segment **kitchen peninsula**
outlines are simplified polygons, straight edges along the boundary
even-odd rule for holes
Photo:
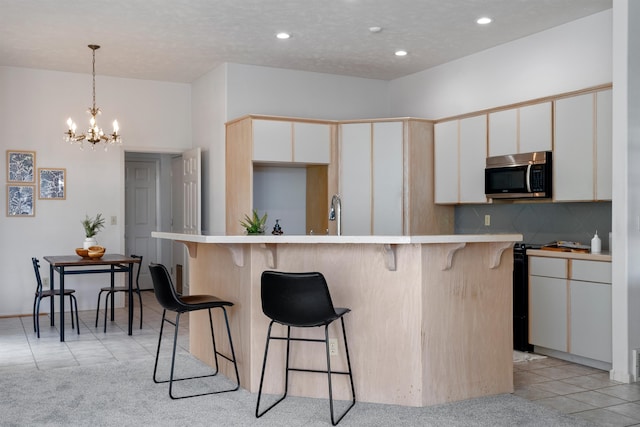
[[[190,294],[209,293],[236,303],[230,311],[230,322],[239,365],[242,387],[257,393],[265,342],[268,320],[261,311],[260,276],[264,270],[295,271],[320,271],[326,276],[335,306],[352,309],[345,319],[358,401],[417,406],[424,406],[513,391],[512,354],[512,245],[523,238],[520,234],[388,236],[285,235],[281,236],[201,235],[153,232],[152,237],[183,242],[188,249],[190,257]],[[190,319],[190,353],[209,363],[213,361],[206,314],[192,313]],[[293,373],[289,388],[292,395],[326,398],[326,375]],[[280,393],[283,388],[283,345],[274,345],[265,376],[265,393]],[[310,365],[319,369],[326,365],[323,350],[312,345],[294,345],[291,366]],[[340,375],[334,378],[335,398],[347,399],[347,384]],[[344,343],[338,339],[338,356],[332,356],[332,369],[342,369],[344,364]],[[292,332],[312,335],[322,332],[319,328]],[[330,328],[330,336],[339,337],[336,330]],[[220,368],[226,376],[228,367],[223,364]]]

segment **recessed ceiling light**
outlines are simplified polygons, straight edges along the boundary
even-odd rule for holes
[[[278,39],[282,39],[283,40],[288,39],[292,36],[291,35],[290,33],[283,32],[279,32],[281,33],[277,33],[276,36]]]
[[[395,53],[396,56],[398,56],[402,57],[407,55],[408,53],[407,51],[403,50],[397,50]]]
[[[484,25],[488,24],[492,22],[492,19],[488,17],[482,17],[476,20],[477,24]]]
[[[369,27],[369,31],[372,33],[378,33],[382,31],[382,27],[376,26],[371,26],[373,27]]]

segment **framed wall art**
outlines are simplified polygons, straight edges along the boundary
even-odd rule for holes
[[[7,182],[12,182],[35,183],[35,177],[36,155],[35,151],[7,150]]]
[[[66,199],[66,186],[65,181],[66,169],[62,168],[38,168],[38,186],[39,190],[38,197],[40,199],[62,200]]]
[[[7,184],[6,195],[7,193],[7,217],[28,217],[35,216],[35,185],[15,184]]]

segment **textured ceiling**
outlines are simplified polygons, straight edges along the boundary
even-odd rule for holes
[[[99,43],[96,62],[97,74],[131,78],[181,82],[191,82],[224,62],[267,66],[379,79],[393,79],[413,73],[613,7],[612,0],[0,0],[0,65],[91,73],[91,51],[85,46]],[[491,16],[495,21],[489,26],[478,26],[474,20],[483,15]],[[279,41],[273,36],[280,31],[292,32],[292,39]],[[393,51],[404,48],[410,54],[403,58],[395,57]],[[380,26],[384,30],[374,34],[369,31],[370,26]]]

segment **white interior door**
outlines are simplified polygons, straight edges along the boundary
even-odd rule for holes
[[[151,232],[157,230],[157,178],[158,162],[153,160],[143,161],[134,161],[130,160],[125,162],[125,243],[127,255],[135,254],[143,256],[143,264],[140,271],[140,288],[153,288],[147,266],[149,261],[158,259],[156,240],[151,238]]]
[[[182,156],[183,170],[182,180],[183,184],[183,211],[184,233],[199,234],[201,230],[201,148],[197,148],[183,152]]]

